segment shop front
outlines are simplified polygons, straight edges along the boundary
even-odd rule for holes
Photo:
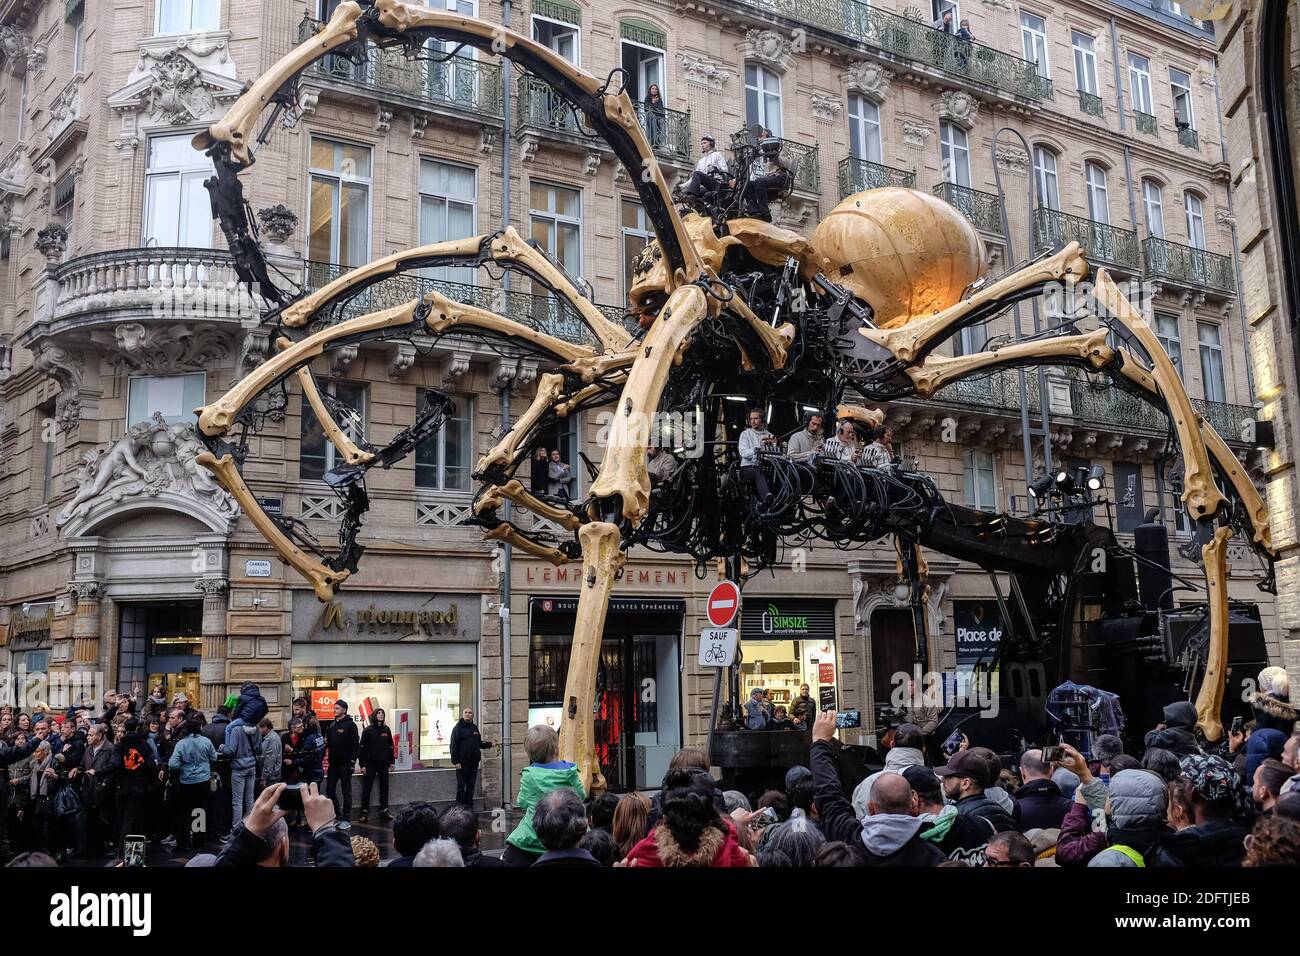
[[[754,689],[764,688],[774,705],[789,708],[804,684],[808,685],[809,693],[820,709],[840,706],[840,669],[837,651],[835,600],[782,597],[752,597],[745,600],[742,611],[741,638],[740,694],[742,706]]]
[[[684,600],[630,597],[611,599],[602,640],[595,707],[597,754],[608,787],[615,792],[658,787],[673,755],[682,745],[680,654],[685,610]],[[529,604],[528,725],[547,724],[559,728],[578,601],[575,597],[532,597]]]
[[[146,693],[157,684],[163,684],[165,699],[170,700],[177,693],[185,693],[190,701],[200,700],[200,667],[203,649],[203,601],[125,603],[118,605],[119,647],[116,687],[124,692],[138,686]]]
[[[5,631],[5,645],[0,651],[7,651],[7,669],[0,683],[0,704],[12,704],[24,711],[30,711],[35,702],[49,700],[48,676],[51,651],[51,630],[53,623],[53,602],[42,607],[15,607],[10,612],[8,625]]]
[[[472,594],[432,594],[425,592],[342,592],[323,606],[306,593],[295,594],[293,607],[291,680],[294,698],[307,698],[324,731],[333,723],[335,702],[345,700],[360,732],[374,710],[383,709],[395,742],[395,771],[413,771],[408,779],[393,778],[393,803],[419,799],[453,799],[455,791],[449,747],[451,731],[465,707],[479,711],[480,596]]]

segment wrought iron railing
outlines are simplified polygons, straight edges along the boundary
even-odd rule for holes
[[[1232,260],[1227,256],[1149,236],[1143,243],[1146,272],[1149,277],[1235,294],[1236,288]]]
[[[517,115],[517,129],[534,129],[585,137],[594,136],[594,132],[590,130],[570,102],[544,81],[532,76],[522,76],[518,82]]]
[[[1158,135],[1158,124],[1156,116],[1140,111],[1135,110],[1134,115],[1135,127],[1138,132],[1153,136]]]
[[[1179,126],[1177,131],[1179,144],[1194,150],[1199,149],[1199,138],[1197,130],[1189,126]]]
[[[837,175],[840,199],[860,191],[888,186],[912,187],[915,183],[915,172],[896,168],[849,156],[839,161]]]
[[[58,285],[53,309],[56,318],[88,312],[107,313],[124,310],[169,314],[163,310],[176,310],[171,314],[240,320],[257,315],[253,289],[238,277],[229,251],[182,247],[155,247],[117,250],[78,257],[60,264],[53,275]]]
[[[634,101],[634,108],[641,126],[651,146],[656,152],[682,163],[690,163],[692,151],[692,141],[690,117],[689,113],[651,105],[641,101]]]
[[[1003,235],[1002,214],[1002,202],[999,196],[952,183],[944,182],[934,187],[933,193],[958,209],[980,231],[996,235]]]
[[[1104,117],[1104,110],[1102,98],[1095,94],[1079,91],[1079,106],[1081,111],[1086,114],[1100,118]]]
[[[408,273],[387,278],[371,286],[349,303],[341,318],[346,318],[403,304],[434,289],[456,302],[487,310],[566,341],[589,345],[596,344],[592,334],[575,309],[566,301],[554,296],[483,286]],[[308,292],[321,288],[348,270],[336,264],[308,261],[304,265],[304,282]],[[597,304],[597,308],[610,320],[626,327],[624,307]]]
[[[817,27],[896,56],[921,63],[968,81],[1028,99],[1041,100],[1052,96],[1052,80],[1039,75],[1036,64],[975,42],[935,29],[925,21],[896,15],[856,0],[741,0],[746,6]]]
[[[1078,241],[1086,257],[1137,271],[1141,264],[1138,247],[1138,239],[1135,232],[1039,206],[1035,211],[1034,224],[1035,248],[1044,251],[1074,241]]]
[[[358,63],[338,54],[330,54],[312,64],[305,73],[306,77],[363,88],[383,100],[400,99],[429,107],[452,107],[499,120],[503,114],[500,65],[459,54],[449,56],[446,52],[429,48],[417,59],[407,59],[400,50],[367,48],[365,60]],[[299,41],[303,41],[321,29],[321,21],[305,18],[299,25]]]
[[[1247,442],[1256,417],[1255,407],[1192,398],[1192,405],[1222,438],[1230,442]]]

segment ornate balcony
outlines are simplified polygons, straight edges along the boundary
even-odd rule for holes
[[[1182,146],[1195,150],[1199,150],[1199,136],[1197,130],[1189,126],[1180,125],[1177,130],[1178,140]]]
[[[1104,111],[1103,102],[1100,96],[1082,91],[1078,91],[1080,111],[1086,114],[1100,118],[1104,118]]]
[[[683,165],[690,165],[692,153],[691,114],[662,107],[654,108],[641,101],[634,101],[633,105],[639,122],[653,149],[661,156]]]
[[[526,74],[519,79],[516,106],[517,114],[516,125],[518,130],[535,130],[551,133],[559,133],[574,137],[593,137],[594,133],[581,121],[581,115],[546,82]]]
[[[1256,417],[1255,407],[1192,398],[1192,405],[1220,436],[1230,443],[1253,444],[1245,438],[1253,433],[1247,430],[1252,427]]]
[[[841,160],[838,165],[837,175],[840,200],[859,191],[889,186],[913,187],[915,182],[915,172],[896,168],[849,156]]]
[[[589,345],[597,344],[586,325],[568,303],[554,296],[475,285],[412,274],[403,274],[382,280],[351,301],[343,313],[346,318],[403,304],[434,289],[454,301],[491,311],[550,335],[572,342]],[[319,289],[348,270],[336,264],[307,261],[304,265],[304,283],[308,292]],[[625,321],[626,308],[600,304],[596,307],[612,321],[633,330],[635,323]]]
[[[1134,110],[1135,129],[1140,133],[1153,136],[1158,136],[1158,125],[1157,118],[1153,115],[1140,111]]]
[[[951,183],[940,183],[934,187],[932,192],[959,210],[979,231],[996,236],[1003,236],[1002,213],[1002,202],[999,196]]]
[[[1231,258],[1155,237],[1150,237],[1143,241],[1146,275],[1157,282],[1165,282],[1226,295],[1236,295],[1235,275]]]
[[[897,58],[920,63],[957,79],[1026,99],[1040,101],[1052,96],[1051,80],[1040,76],[1034,63],[935,29],[926,21],[893,14],[857,0],[738,0],[740,6],[819,28],[834,36],[871,47]]]
[[[322,82],[363,93],[383,103],[393,103],[424,112],[445,111],[501,121],[503,114],[500,65],[457,54],[440,61],[431,59],[409,60],[399,50],[367,48],[366,59],[360,64],[338,54],[330,54],[312,64],[304,74],[304,80]],[[322,29],[321,21],[305,18],[299,25],[299,41],[303,41]],[[441,56],[435,51],[428,51],[428,57]]]
[[[1083,252],[1091,261],[1105,263],[1130,272],[1138,272],[1141,266],[1136,232],[1039,206],[1035,211],[1034,222],[1035,249],[1044,251],[1075,241],[1079,242]]]
[[[819,147],[813,145],[809,145],[777,137],[780,144],[779,157],[786,167],[794,172],[794,189],[814,196],[820,193]],[[753,144],[754,131],[745,127],[732,135],[733,148],[736,141],[748,139]]]

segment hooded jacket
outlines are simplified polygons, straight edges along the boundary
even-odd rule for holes
[[[871,788],[882,773],[891,772],[901,775],[909,766],[925,766],[925,755],[920,749],[909,747],[894,747],[887,752],[883,769],[868,776],[854,789],[852,796],[852,806],[859,819],[867,817]]]
[[[1202,753],[1201,748],[1194,732],[1197,716],[1195,707],[1190,701],[1178,701],[1164,706],[1163,713],[1165,728],[1148,732],[1143,740],[1145,748],[1160,748],[1168,750],[1180,757]]]
[[[969,814],[958,814],[956,805],[948,805],[938,814],[925,813],[920,816],[924,824],[920,833],[921,839],[933,844],[949,858],[969,859],[971,851],[981,851],[995,832],[991,823],[982,817]]]
[[[232,711],[231,716],[232,721],[243,719],[246,724],[254,725],[268,714],[268,706],[257,684],[247,681],[241,688],[241,692]]]
[[[361,735],[359,746],[359,758],[362,768],[377,769],[391,766],[395,760],[392,731],[387,726],[378,722],[378,710],[370,715],[368,725]]]
[[[1130,854],[1115,847],[1125,847],[1141,856],[1147,861],[1153,859],[1153,852],[1172,832],[1165,823],[1166,794],[1164,781],[1157,775],[1147,770],[1131,769],[1118,772],[1110,781],[1111,823],[1106,832],[1106,848],[1101,850],[1086,864],[1090,867],[1138,867],[1137,863]]]
[[[903,814],[878,813],[862,819],[861,842],[869,866],[935,867],[947,860],[945,854],[934,844],[925,840],[921,834],[925,822],[922,818]]]
[[[1256,729],[1265,728],[1277,730],[1285,736],[1290,735],[1296,723],[1300,718],[1300,710],[1286,698],[1276,693],[1258,691],[1252,697],[1251,704],[1255,719]]]
[[[1162,841],[1150,862],[1152,866],[1225,867],[1240,866],[1244,853],[1244,839],[1248,832],[1244,826],[1228,819],[1213,819],[1171,834]]]
[[[699,844],[693,851],[686,850],[677,843],[667,825],[662,823],[633,847],[626,857],[627,865],[653,867],[707,867],[714,868],[750,866],[752,858],[737,842],[734,828],[728,821],[724,821],[725,831],[710,826],[701,836]]]
[[[1064,795],[1056,783],[1048,779],[1036,779],[1028,782],[1017,791],[1016,796],[1020,809],[1020,824],[1023,829],[1059,829],[1066,813],[1069,809],[1071,800]]]
[[[529,764],[521,773],[517,806],[524,811],[524,817],[506,840],[518,849],[539,856],[547,851],[541,843],[532,827],[536,805],[545,794],[562,787],[573,789],[581,799],[586,796],[576,765],[570,762],[558,760],[548,764]]]
[[[139,794],[145,791],[149,783],[156,775],[156,765],[147,742],[146,734],[139,732],[126,734],[116,746],[115,772],[119,794]]]
[[[1248,787],[1253,784],[1255,772],[1264,761],[1271,758],[1281,758],[1288,735],[1273,727],[1256,728],[1244,745],[1244,770],[1243,779]]]
[[[226,725],[225,740],[223,752],[231,761],[232,771],[245,772],[256,769],[257,759],[261,749],[260,737],[254,725],[232,722]]]

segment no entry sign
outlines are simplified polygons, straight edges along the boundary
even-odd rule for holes
[[[728,580],[720,583],[713,588],[708,598],[706,607],[708,620],[715,628],[723,628],[730,624],[735,617],[739,609],[740,593],[739,587],[733,582]]]

